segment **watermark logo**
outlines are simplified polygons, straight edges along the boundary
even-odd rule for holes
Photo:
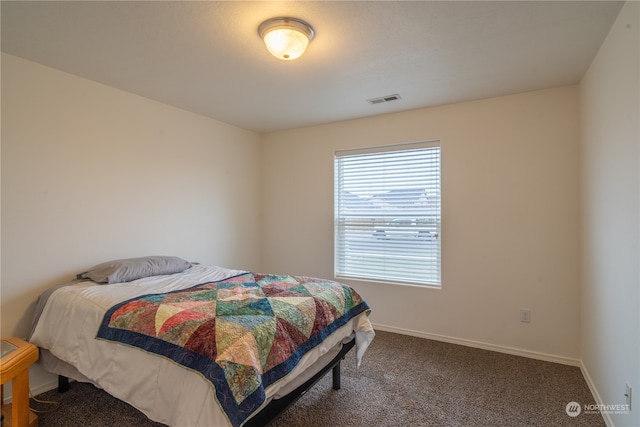
[[[565,411],[569,417],[576,417],[580,414],[582,409],[580,404],[574,401],[572,401],[567,404],[565,408]]]
[[[629,414],[630,409],[628,404],[585,404],[583,408],[585,414]]]
[[[589,404],[581,405],[577,402],[573,401],[567,404],[565,408],[566,414],[570,417],[576,417],[581,414],[629,414],[630,409],[628,404]]]

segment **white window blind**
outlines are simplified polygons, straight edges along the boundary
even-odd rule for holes
[[[365,279],[421,285],[440,286],[441,197],[440,164],[440,141],[425,142],[336,152],[335,163],[335,272],[338,277]]]

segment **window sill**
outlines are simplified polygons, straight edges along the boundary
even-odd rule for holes
[[[420,284],[408,282],[394,281],[378,279],[373,279],[358,277],[349,276],[335,275],[335,279],[339,281],[347,281],[363,282],[374,283],[397,286],[401,286],[415,288],[435,290],[441,290],[442,288],[441,284]]]

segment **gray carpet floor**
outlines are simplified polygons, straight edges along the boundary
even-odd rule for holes
[[[600,414],[582,414],[570,418],[564,410],[569,402],[577,402],[582,405],[595,403],[579,368],[451,344],[379,331],[367,353],[360,368],[356,370],[354,352],[350,353],[342,364],[342,390],[336,391],[331,389],[331,375],[326,376],[269,426],[273,427],[382,426],[488,426],[582,426],[589,427],[606,426]],[[39,415],[39,427],[80,427],[126,426],[159,427],[163,425],[152,422],[134,408],[87,384],[71,383],[71,389],[62,395],[52,391],[36,396],[40,400],[52,400],[60,403],[56,410]],[[51,405],[32,402],[33,409],[51,410]]]

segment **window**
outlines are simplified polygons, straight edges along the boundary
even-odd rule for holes
[[[354,150],[337,151],[335,155],[335,272],[337,277],[363,279],[418,285],[440,286],[441,197],[440,192],[440,141],[425,142]]]

